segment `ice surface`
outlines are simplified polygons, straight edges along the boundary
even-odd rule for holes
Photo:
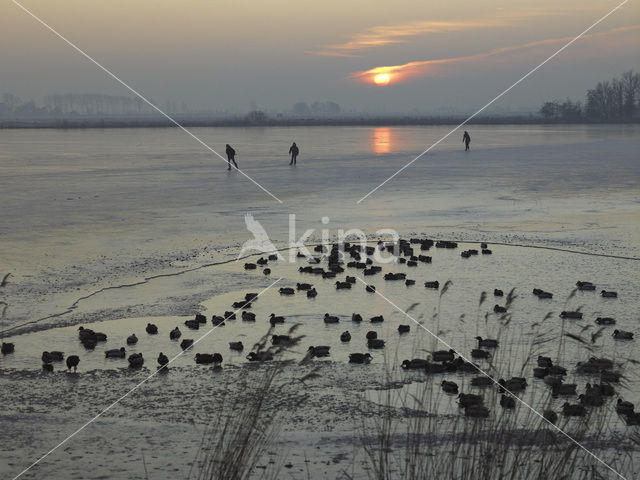
[[[226,142],[236,147],[240,168],[283,201],[279,204],[176,129],[94,130],[6,130],[0,132],[0,273],[13,272],[0,298],[9,303],[2,327],[17,345],[15,354],[0,358],[3,424],[12,429],[19,449],[5,450],[2,475],[15,473],[67,431],[97,412],[145,372],[131,374],[120,361],[104,359],[103,349],[120,347],[129,332],[136,331],[142,341],[130,351],[143,351],[150,367],[160,351],[175,355],[180,349],[168,339],[168,329],[179,324],[184,336],[195,337],[182,323],[197,311],[220,315],[248,291],[258,291],[280,276],[284,285],[304,281],[316,284],[319,294],[313,302],[300,295],[286,299],[271,291],[256,303],[257,325],[229,322],[203,341],[202,351],[223,353],[229,376],[248,368],[243,356],[228,351],[228,341],[243,340],[247,349],[266,329],[269,312],[288,317],[278,333],[299,322],[307,344],[332,345],[331,359],[321,362],[327,379],[314,393],[325,396],[333,379],[363,390],[380,387],[382,358],[374,353],[373,376],[355,375],[345,362],[350,352],[365,350],[364,331],[376,328],[389,343],[388,354],[406,355],[431,343],[429,335],[416,327],[408,337],[398,337],[397,324],[411,322],[357,284],[352,292],[336,292],[332,281],[297,274],[297,266],[278,261],[270,278],[243,270],[234,260],[242,243],[252,237],[245,229],[244,214],[251,211],[279,248],[288,243],[289,214],[296,214],[297,237],[314,228],[310,241],[320,241],[324,227],[334,239],[339,229],[359,228],[372,235],[381,228],[392,228],[403,234],[492,243],[493,255],[461,259],[458,251],[432,250],[433,265],[384,267],[416,279],[416,287],[372,278],[381,292],[405,308],[417,302],[416,314],[431,330],[438,295],[420,286],[426,280],[454,281],[442,304],[442,336],[464,352],[472,348],[480,292],[516,287],[519,294],[508,353],[521,356],[532,324],[553,310],[552,328],[559,328],[558,316],[577,279],[620,292],[618,301],[607,301],[592,292],[580,292],[569,304],[585,312],[584,327],[598,316],[615,316],[621,329],[635,330],[640,287],[636,260],[609,256],[640,258],[639,126],[486,126],[470,127],[472,151],[464,153],[458,132],[361,203],[356,201],[451,129],[447,127],[342,128],[332,127],[194,129],[195,133],[221,153]],[[179,359],[172,375],[149,386],[149,410],[167,404],[156,417],[136,407],[135,398],[100,426],[112,435],[129,428],[146,449],[158,449],[157,435],[176,435],[192,448],[200,438],[182,423],[183,397],[161,394],[166,382],[171,394],[190,384],[190,400],[216,401],[225,391],[211,387],[209,370],[195,365],[191,354]],[[72,382],[62,371],[43,378],[39,356],[44,349],[80,354],[84,396],[73,401],[78,415],[68,412],[62,399]],[[76,340],[79,323],[108,333],[109,342],[87,353]],[[291,424],[290,439],[303,430],[317,432],[329,409],[317,400],[312,410],[318,417]],[[608,329],[601,341],[612,357],[639,359],[635,343],[613,342]],[[53,477],[76,468],[72,453],[63,454],[46,466]],[[93,431],[83,441],[88,455],[104,468],[98,448],[108,440]],[[115,448],[130,477],[141,476],[139,455]],[[348,318],[354,310],[367,317],[383,313],[388,322],[374,328],[366,322],[354,326]],[[297,167],[288,167],[287,150],[293,140],[302,148]],[[540,301],[529,293],[536,287],[555,293],[552,301]],[[321,320],[325,311],[342,317],[340,325],[326,326]],[[350,423],[341,418],[326,434],[340,436]],[[156,338],[143,333],[147,321],[156,322],[162,331]],[[44,421],[52,424],[32,446],[33,429]],[[158,459],[153,479],[174,474]],[[333,438],[324,454],[335,455],[343,448]],[[481,334],[494,335],[496,325],[480,322]],[[333,391],[328,406],[344,402],[342,391]],[[348,329],[355,339],[344,346],[337,337]],[[500,245],[496,242],[558,248],[553,250]],[[626,397],[638,401],[638,385],[632,384]],[[161,426],[145,434],[143,426],[151,419]],[[567,363],[583,359],[569,348]],[[86,372],[101,386],[92,391]],[[490,296],[483,308],[490,309],[496,301]],[[460,248],[478,248],[477,242]]]

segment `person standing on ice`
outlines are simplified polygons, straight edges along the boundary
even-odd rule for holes
[[[228,160],[228,170],[231,170],[231,164],[232,160],[236,169],[238,169],[238,166],[235,160],[235,156],[236,152],[229,144],[226,144],[226,153]]]
[[[463,138],[463,142],[465,145],[465,151],[467,151],[469,150],[469,146],[471,139],[469,133],[466,131],[464,131]]]
[[[296,165],[296,160],[299,153],[299,149],[295,142],[293,142],[293,143],[289,150],[289,154],[291,155],[291,161],[289,165]]]

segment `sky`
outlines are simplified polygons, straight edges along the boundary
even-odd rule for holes
[[[131,86],[163,107],[167,101],[186,102],[191,110],[247,111],[253,106],[266,110],[290,110],[296,102],[335,101],[345,110],[375,113],[439,113],[473,111],[486,103],[619,4],[615,1],[540,0],[532,3],[515,0],[430,1],[326,0],[319,2],[296,2],[289,0],[200,0],[170,1],[16,0]],[[132,94],[42,25],[11,0],[2,0],[0,7],[0,92],[41,101],[45,95],[56,93],[98,93],[116,95]],[[494,107],[505,110],[539,106],[546,100],[570,98],[582,101],[587,89],[631,69],[640,70],[640,0],[631,0],[502,98]]]

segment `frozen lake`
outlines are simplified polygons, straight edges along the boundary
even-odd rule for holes
[[[402,234],[417,232],[440,237],[564,246],[584,251],[640,257],[640,233],[638,193],[640,174],[638,126],[479,126],[471,128],[472,150],[465,153],[457,132],[360,204],[355,202],[446,133],[451,127],[329,127],[194,129],[194,133],[220,153],[228,142],[236,147],[240,168],[284,202],[278,203],[237,172],[227,172],[225,163],[178,129],[54,130],[10,130],[0,132],[3,149],[0,155],[0,254],[3,270],[13,272],[13,288],[21,288],[4,323],[11,325],[56,313],[78,298],[102,287],[135,281],[147,275],[234,257],[240,244],[251,237],[244,224],[244,214],[249,211],[263,224],[277,246],[287,246],[289,213],[297,215],[298,231],[327,228],[334,236],[338,229],[360,228],[370,234],[381,228],[393,228]],[[287,150],[293,140],[302,148],[297,168],[288,167]],[[330,224],[321,224],[321,217],[329,216]]]
[[[52,314],[73,299],[101,287],[134,281],[146,275],[233,257],[239,245],[251,237],[244,224],[244,214],[249,211],[262,223],[277,246],[287,246],[289,214],[296,214],[299,235],[308,228],[329,230],[334,236],[338,229],[360,228],[370,234],[381,228],[393,228],[402,234],[417,232],[439,237],[565,246],[583,251],[640,257],[639,197],[640,163],[637,159],[639,126],[481,126],[471,127],[472,151],[464,152],[457,132],[361,203],[355,202],[449,131],[451,127],[329,127],[194,129],[194,133],[220,153],[228,142],[236,147],[240,168],[283,201],[281,205],[236,172],[227,172],[225,163],[178,129],[52,130],[10,130],[1,132],[0,175],[0,255],[4,271],[13,272],[13,284],[22,287],[6,321],[11,324]],[[293,140],[302,148],[297,168],[288,167],[287,150]],[[327,225],[320,223],[323,216],[330,217]]]
[[[150,372],[129,373],[122,362],[104,359],[103,350],[120,347],[134,330],[143,340],[129,352],[143,351],[150,371],[159,352],[176,355],[180,347],[168,340],[168,331],[176,325],[196,339],[182,324],[197,311],[220,315],[247,292],[260,290],[280,276],[282,287],[305,281],[315,284],[320,295],[311,302],[302,295],[283,297],[271,290],[255,304],[258,323],[229,322],[204,340],[201,351],[221,351],[230,375],[242,375],[247,349],[266,331],[269,312],[288,317],[279,333],[300,322],[306,345],[331,345],[331,359],[321,362],[327,384],[317,391],[343,390],[377,388],[384,363],[419,356],[421,350],[434,344],[429,334],[416,328],[406,337],[398,336],[397,325],[412,322],[357,283],[352,292],[336,291],[332,280],[298,273],[306,261],[274,263],[272,277],[244,270],[234,259],[250,234],[244,226],[247,211],[264,226],[277,248],[287,247],[290,215],[295,214],[296,240],[308,229],[315,229],[308,241],[320,242],[323,228],[334,241],[339,229],[361,229],[374,238],[377,229],[394,229],[404,237],[419,236],[463,242],[457,250],[432,249],[433,263],[413,269],[404,265],[384,265],[383,271],[403,272],[417,281],[414,287],[372,278],[381,293],[405,309],[416,303],[413,314],[433,330],[438,294],[421,286],[426,281],[454,282],[441,303],[441,336],[465,353],[473,348],[476,332],[494,338],[501,331],[495,317],[483,318],[501,300],[490,297],[478,308],[480,293],[517,288],[514,322],[501,339],[506,344],[495,361],[504,376],[519,374],[514,365],[524,358],[534,324],[553,311],[549,330],[559,337],[559,311],[581,307],[585,319],[571,327],[587,336],[595,331],[596,316],[616,317],[618,327],[608,327],[597,346],[603,353],[620,361],[639,360],[636,342],[615,342],[611,337],[612,328],[638,331],[640,235],[640,126],[629,125],[595,126],[559,125],[555,126],[470,126],[471,150],[465,153],[458,131],[362,202],[358,200],[452,129],[448,127],[329,127],[192,129],[198,137],[222,154],[227,142],[235,147],[240,168],[283,202],[276,201],[178,129],[50,130],[0,130],[0,274],[13,273],[0,298],[9,304],[1,328],[16,345],[16,353],[0,358],[0,372],[7,424],[17,432],[15,447],[2,453],[7,466],[2,475],[14,474],[53,444],[62,432],[75,428]],[[100,420],[112,435],[127,422],[148,450],[158,436],[171,431],[180,447],[197,445],[200,436],[180,430],[182,422],[199,423],[198,415],[175,415],[183,406],[180,377],[172,373],[145,386],[149,409],[128,416],[129,399],[115,418]],[[362,335],[373,326],[350,322],[351,312],[385,316],[386,323],[375,327],[387,342],[386,354],[373,356],[374,379],[348,367],[348,354],[367,349]],[[81,369],[99,384],[82,375],[72,383],[61,371],[43,380],[39,355],[46,349],[81,354]],[[223,395],[206,381],[210,371],[195,366],[191,354],[176,360],[175,371],[189,378],[192,399]],[[77,342],[77,325],[88,325],[109,335],[107,344],[85,353]],[[122,463],[111,475],[143,478],[139,455],[115,449]],[[66,452],[46,466],[53,477],[76,468]],[[480,241],[488,242],[494,254],[462,259],[460,250],[478,247]],[[32,445],[33,425],[48,415],[54,426]],[[568,300],[577,279],[597,283],[599,292],[583,292]],[[58,395],[73,391],[77,419],[72,418]],[[288,167],[287,150],[294,140],[301,149],[297,167]],[[153,478],[172,478],[158,451]],[[623,397],[640,401],[635,370]],[[564,359],[568,365],[584,359],[584,353],[568,346]],[[539,300],[530,293],[534,287],[554,292],[553,300]],[[144,325],[151,320],[162,330],[157,337],[145,337]],[[94,461],[102,466],[98,439],[88,439]],[[321,320],[325,311],[341,317],[340,325],[325,325]],[[230,353],[228,341],[243,340],[245,354]],[[617,300],[600,298],[599,288],[618,291]],[[348,422],[342,418],[339,426],[313,431],[339,434]],[[339,333],[348,329],[355,339],[348,345],[339,341]],[[323,454],[331,456],[340,448],[331,440]],[[571,375],[581,389],[589,379]],[[145,422],[154,422],[154,433],[144,433]],[[445,404],[442,413],[454,414],[457,407]],[[624,425],[617,423],[610,429],[624,432]],[[558,349],[557,341],[549,346],[550,355]]]

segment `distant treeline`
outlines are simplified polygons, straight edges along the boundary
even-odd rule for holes
[[[298,102],[294,105],[292,110],[294,114],[299,115],[338,115],[341,113],[341,109],[340,105],[331,101],[320,102],[316,101],[309,105],[305,102]]]
[[[0,117],[28,118],[74,116],[130,115],[150,114],[153,110],[140,97],[117,96],[101,94],[56,94],[44,96],[44,106],[39,106],[32,100],[24,101],[11,93],[4,93],[0,105]]]
[[[3,94],[0,103],[0,128],[118,128],[141,127],[171,127],[176,125],[160,115],[140,98],[97,94],[59,94],[45,96],[43,106],[37,106],[33,100],[25,101],[11,94]],[[302,102],[295,103],[291,111],[271,113],[256,109],[244,115],[215,112],[190,113],[184,103],[179,109],[174,102],[168,102],[164,109],[184,127],[251,126],[339,126],[362,125],[366,126],[419,125],[458,125],[467,118],[466,114],[444,116],[424,115],[372,115],[345,112],[336,102],[327,101],[310,103]],[[586,91],[586,104],[569,100],[546,102],[537,113],[504,115],[486,114],[474,118],[468,123],[477,124],[591,123],[615,123],[640,122],[640,75],[629,70],[619,78],[598,83],[594,88]]]
[[[427,116],[361,116],[356,115],[339,117],[290,117],[280,116],[274,117],[266,116],[264,112],[256,111],[244,116],[219,118],[173,115],[182,127],[286,127],[309,126],[393,126],[438,125],[459,125],[465,118],[457,116],[437,117]],[[0,128],[56,128],[61,129],[84,128],[153,128],[176,127],[176,125],[162,116],[136,116],[99,118],[89,117],[7,120],[0,119]],[[474,118],[469,124],[482,125],[537,124],[546,123],[539,115],[529,115],[503,116],[486,116]]]
[[[0,100],[0,118],[19,120],[48,119],[52,117],[59,119],[71,119],[81,117],[142,117],[157,112],[153,108],[139,97],[117,96],[101,94],[52,94],[44,97],[44,103],[41,107],[33,100],[24,100],[10,93],[4,93]],[[290,112],[274,114],[277,119],[286,116],[292,117],[331,117],[339,116],[342,112],[340,105],[331,101],[315,101],[309,104],[305,102],[296,102]],[[268,114],[254,107],[252,111],[240,117],[248,124],[261,124],[267,122],[269,118]],[[186,103],[182,102],[179,107],[175,101],[167,101],[163,111],[173,114],[186,114],[190,113]],[[211,119],[231,118],[234,123],[237,117],[226,112],[210,113],[200,112],[192,115],[196,117],[206,116]],[[125,123],[133,121],[132,119],[119,119]],[[158,105],[151,99],[151,103]],[[79,123],[75,120],[71,123]]]
[[[574,102],[568,99],[564,101],[550,101],[543,104],[539,111],[542,118],[548,121],[557,122],[638,122],[640,118],[640,74],[629,71],[622,74],[621,78],[614,78],[609,81],[601,81],[593,89],[589,89],[586,93],[586,102],[584,106],[579,102]]]

